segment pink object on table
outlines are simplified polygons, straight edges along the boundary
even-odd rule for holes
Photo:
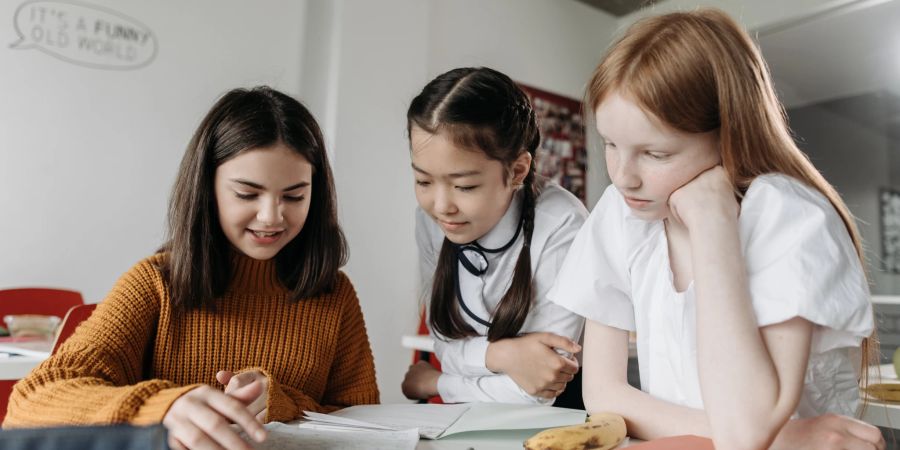
[[[714,450],[713,442],[709,439],[693,435],[678,436],[656,439],[628,447],[629,450]]]

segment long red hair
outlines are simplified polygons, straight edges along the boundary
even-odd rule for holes
[[[679,12],[644,19],[632,25],[620,39],[616,41],[593,73],[586,92],[587,105],[593,112],[610,93],[618,92],[640,105],[644,110],[675,129],[690,133],[718,131],[722,164],[736,189],[743,193],[757,176],[773,172],[782,173],[802,181],[827,197],[844,222],[862,264],[866,268],[862,241],[853,216],[837,192],[796,145],[790,132],[784,110],[776,95],[768,68],[757,47],[747,32],[721,10],[704,8],[691,12]],[[866,385],[868,363],[877,360],[877,341],[874,335],[863,340],[861,370]]]

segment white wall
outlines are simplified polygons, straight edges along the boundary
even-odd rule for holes
[[[756,30],[774,27],[812,16],[836,7],[856,2],[859,0],[758,0],[754,1],[738,0],[666,0],[650,7],[628,15],[619,20],[619,25],[626,26],[640,18],[675,11],[691,10],[700,7],[716,7],[726,12],[748,28]]]
[[[873,294],[894,295],[900,292],[900,275],[884,272],[881,261],[882,239],[880,227],[879,200],[879,189],[892,185],[890,170],[898,139],[887,133],[887,127],[859,118],[880,114],[888,115],[890,110],[879,96],[869,95],[832,101],[788,110],[792,129],[799,140],[799,145],[829,182],[833,184],[857,219],[857,225],[864,243],[871,290]]]
[[[267,83],[291,93],[299,91],[300,54],[305,1],[269,0],[262,2],[233,2],[225,9],[219,1],[205,0],[164,4],[131,0],[92,0],[95,5],[108,7],[139,20],[157,35],[159,53],[149,65],[133,71],[103,70],[66,63],[36,49],[13,49],[6,45],[17,40],[12,21],[15,9],[22,1],[0,3],[0,88],[0,248],[0,287],[35,285],[68,287],[81,291],[89,302],[101,301],[120,274],[138,260],[152,253],[162,243],[168,194],[182,154],[195,127],[218,96],[233,87]]]
[[[335,153],[334,164],[341,221],[351,249],[350,262],[346,268],[360,296],[374,354],[382,401],[392,402],[401,401],[399,386],[413,353],[400,348],[400,335],[414,332],[416,290],[415,247],[413,236],[413,194],[404,135],[406,106],[417,88],[426,81],[424,61],[427,4],[418,0],[354,1],[310,0],[310,20],[330,24],[329,37],[323,37],[330,47],[327,56],[309,48],[307,55],[316,59],[304,72],[303,90],[318,100],[310,104],[323,122]],[[318,70],[328,72],[327,76],[314,73]]]

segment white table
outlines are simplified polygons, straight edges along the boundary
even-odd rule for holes
[[[13,342],[9,340],[11,338],[4,338],[0,343],[0,380],[17,380],[23,378],[35,367],[41,362],[49,357],[53,343],[49,341],[33,341]]]
[[[32,369],[42,362],[45,358],[33,356],[10,355],[6,356],[0,356],[0,380],[18,380],[23,378],[30,373]]]

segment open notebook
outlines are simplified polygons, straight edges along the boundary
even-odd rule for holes
[[[438,439],[455,434],[473,431],[541,429],[585,423],[586,411],[547,406],[476,403],[468,404],[441,405],[437,404],[399,404],[354,406],[328,414],[305,412],[305,421],[298,425],[302,428],[333,429],[345,429],[398,431],[415,429],[421,437],[428,439]]]

